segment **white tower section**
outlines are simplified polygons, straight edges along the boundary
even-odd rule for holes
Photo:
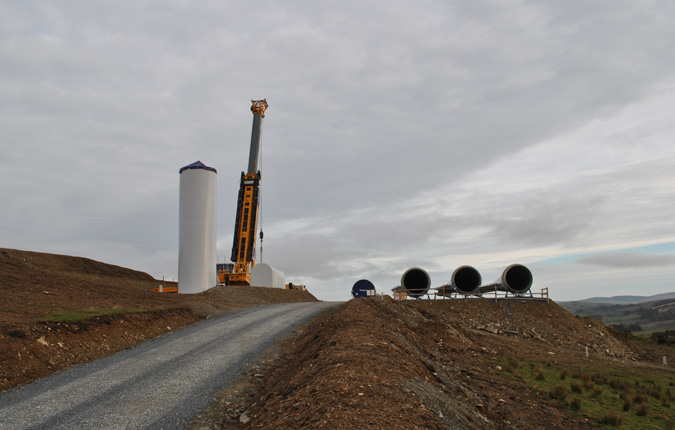
[[[251,286],[278,288],[285,289],[285,277],[284,273],[276,269],[265,263],[260,263],[255,265],[251,271]]]
[[[206,166],[198,161],[180,169],[179,214],[179,248],[178,271],[178,293],[198,293],[206,290],[216,285],[216,173],[216,169]]]

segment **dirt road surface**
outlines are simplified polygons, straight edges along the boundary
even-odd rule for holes
[[[78,366],[0,396],[0,429],[155,428],[183,428],[194,413],[207,405],[216,391],[227,384],[231,384],[262,351],[273,345],[275,339],[324,310],[332,307],[334,303],[287,303],[254,308],[210,319],[145,343],[140,346],[84,365]]]

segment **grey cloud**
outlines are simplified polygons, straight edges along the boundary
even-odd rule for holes
[[[227,243],[232,229],[239,173],[246,165],[250,127],[248,100],[266,97],[270,104],[263,135],[263,192],[265,225],[270,227],[305,217],[315,224],[332,223],[331,229],[271,236],[265,251],[283,261],[282,271],[331,278],[347,270],[352,274],[397,270],[416,258],[423,261],[457,244],[479,250],[514,244],[521,246],[580,242],[596,225],[595,210],[607,208],[603,193],[580,193],[568,187],[557,198],[547,189],[532,196],[477,193],[475,208],[447,215],[440,204],[413,214],[400,209],[406,201],[453,185],[506,156],[603,117],[610,117],[669,83],[674,64],[669,52],[675,38],[675,29],[668,20],[673,4],[559,3],[488,4],[472,1],[427,3],[424,8],[396,0],[382,8],[366,2],[344,1],[325,7],[304,2],[229,4],[167,2],[157,7],[139,1],[71,8],[62,4],[0,3],[0,132],[0,183],[0,195],[7,208],[0,213],[0,234],[9,245],[20,248],[23,243],[46,248],[60,242],[67,254],[69,246],[120,249],[131,243],[135,263],[144,258],[155,268],[165,259],[164,273],[175,271],[176,259],[167,248],[176,243],[177,169],[198,159],[218,169],[218,243]]]
[[[592,221],[594,214],[602,204],[603,199],[593,196],[572,197],[566,196],[535,199],[527,198],[520,201],[515,201],[513,207],[496,210],[489,224],[494,226],[491,233],[496,237],[508,242],[523,243],[540,246],[555,243],[574,243],[582,235],[593,227]]]
[[[675,255],[670,254],[662,255],[654,255],[637,252],[617,252],[613,253],[586,256],[576,259],[575,262],[579,264],[599,266],[613,268],[620,268],[624,269],[629,268],[666,267],[675,265]]]

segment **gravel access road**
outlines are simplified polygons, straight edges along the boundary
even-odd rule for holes
[[[277,304],[249,309],[212,318],[147,342],[137,347],[61,372],[0,396],[0,429],[176,429],[185,428],[191,417],[210,403],[217,391],[231,384],[247,370],[247,365],[252,363],[281,336],[337,303],[314,302]]]

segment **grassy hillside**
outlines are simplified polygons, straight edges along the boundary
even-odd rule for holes
[[[670,299],[647,301],[635,304],[625,304],[599,303],[585,301],[565,302],[559,304],[575,315],[591,317],[620,329],[629,328],[634,334],[645,335],[654,332],[675,329],[675,297]]]

